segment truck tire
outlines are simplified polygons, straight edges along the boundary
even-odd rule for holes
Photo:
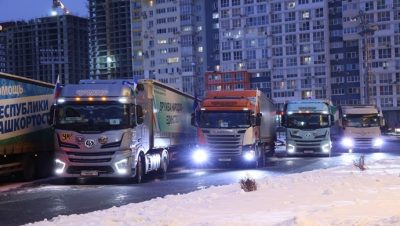
[[[48,153],[42,153],[38,155],[37,159],[36,170],[38,179],[39,178],[43,178],[50,177],[54,168],[53,159],[52,155]]]
[[[36,169],[35,158],[32,156],[28,156],[24,157],[22,165],[23,165],[22,178],[25,181],[31,181],[35,179],[36,175]]]
[[[164,179],[166,178],[166,176],[168,168],[168,160],[166,156],[162,157],[160,165],[160,169],[158,171],[159,176]]]
[[[273,157],[275,153],[275,146],[274,142],[269,144],[268,152],[266,152],[266,157]],[[265,145],[264,147],[266,147]]]
[[[138,184],[143,182],[144,172],[145,162],[143,155],[140,154],[138,158],[138,161],[136,165],[136,174],[134,178],[134,182]]]

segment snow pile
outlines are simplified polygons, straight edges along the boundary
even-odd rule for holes
[[[213,187],[182,195],[172,195],[143,202],[80,215],[62,216],[36,223],[30,225],[154,225],[277,225],[281,226],[352,225],[400,225],[400,158],[377,161],[373,163],[367,161],[367,171],[361,171],[352,165],[283,176],[265,178],[257,181],[259,190],[251,192],[243,192],[240,188],[239,183],[225,186]]]

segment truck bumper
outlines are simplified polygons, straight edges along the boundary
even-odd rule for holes
[[[137,161],[132,158],[132,153],[129,149],[125,151],[117,151],[110,155],[94,155],[90,153],[74,152],[56,152],[55,157],[55,165],[54,174],[59,177],[126,177],[130,177],[135,175],[135,167],[132,168],[134,161]]]
[[[332,150],[332,146],[330,142],[324,142],[320,145],[316,146],[303,146],[290,142],[288,142],[286,146],[287,155],[307,155],[311,154],[320,155],[330,155],[330,154]]]

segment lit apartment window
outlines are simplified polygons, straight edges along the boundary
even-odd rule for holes
[[[302,19],[309,19],[310,17],[310,12],[308,11],[302,11]]]
[[[179,57],[172,57],[174,58],[169,58],[167,59],[167,63],[178,63],[179,61]]]

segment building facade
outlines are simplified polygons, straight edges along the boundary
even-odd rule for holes
[[[219,5],[220,11],[220,50],[221,71],[240,70],[247,70],[251,75],[252,87],[261,90],[274,99],[277,107],[281,108],[286,101],[292,99],[325,98],[330,95],[328,59],[329,55],[328,28],[328,2],[321,0],[291,0],[287,1],[273,0],[221,0]]]
[[[400,113],[400,0],[380,0],[374,1],[368,0],[357,0],[355,1],[342,1],[343,43],[350,43],[354,46],[358,46],[358,49],[350,54],[357,56],[350,66],[348,61],[339,68],[347,73],[350,69],[357,69],[358,75],[347,77],[346,81],[356,78],[360,85],[359,90],[359,99],[358,103],[369,104],[375,104],[382,110],[389,125],[399,121]]]
[[[233,90],[249,90],[250,88],[250,76],[248,72],[246,71],[227,71],[223,72],[217,71],[213,71],[215,72],[206,72],[205,75],[205,82],[204,86],[205,88],[205,92],[210,91]]]
[[[142,16],[143,62],[144,74],[145,78],[153,78],[172,86],[184,92],[201,96],[204,91],[203,82],[204,73],[208,70],[212,69],[216,64],[217,49],[215,42],[215,38],[218,33],[217,25],[213,28],[209,28],[213,20],[217,11],[216,1],[188,0],[154,0],[152,1],[142,1]]]
[[[133,23],[138,18],[132,14],[136,12],[138,5],[133,1],[127,0],[123,1],[107,0],[88,0],[89,14],[89,26],[90,72],[91,77],[96,78],[108,79],[117,78],[132,78],[133,74],[133,36],[134,26],[138,23]],[[135,9],[131,13],[131,9]]]
[[[76,83],[82,78],[88,78],[89,73],[88,60],[88,36],[87,19],[70,15],[60,15],[62,16],[47,17],[39,18],[27,21],[17,21],[4,23],[7,29],[0,31],[0,36],[6,37],[6,67],[5,72],[51,83],[55,83],[58,75],[62,84],[72,83]]]

